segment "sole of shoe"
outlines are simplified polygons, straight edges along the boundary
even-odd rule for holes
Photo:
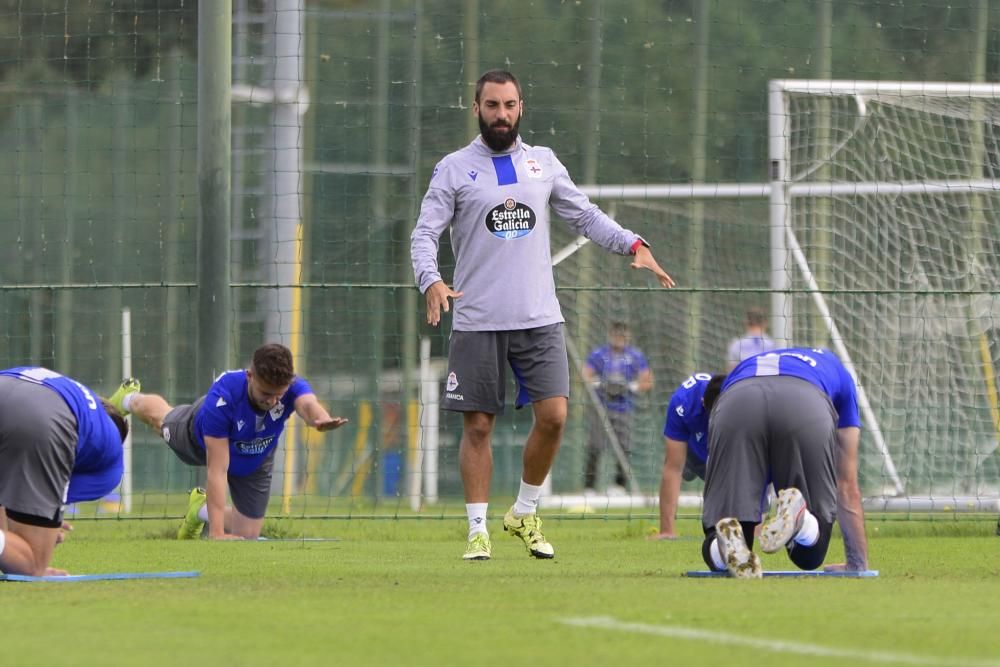
[[[760,531],[760,541],[761,549],[766,553],[775,553],[785,546],[796,535],[797,527],[801,525],[801,518],[807,508],[800,491],[796,489],[784,489],[779,494],[774,517],[764,523]]]
[[[724,555],[728,571],[732,577],[743,579],[762,578],[762,566],[759,556],[748,548],[739,521],[734,518],[727,518],[719,521],[716,525],[717,538],[720,542],[720,549]]]

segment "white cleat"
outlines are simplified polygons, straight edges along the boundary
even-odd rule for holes
[[[721,554],[726,563],[730,575],[735,578],[753,579],[762,577],[762,568],[759,556],[748,548],[744,536],[740,522],[734,518],[724,518],[717,522],[716,526],[717,540]]]
[[[790,487],[779,492],[774,516],[766,521],[762,526],[760,532],[760,542],[762,550],[767,553],[774,553],[787,545],[800,531],[806,510],[806,503],[800,491],[796,488]]]

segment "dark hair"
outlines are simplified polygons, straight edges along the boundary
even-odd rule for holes
[[[127,437],[129,430],[129,425],[123,414],[112,404],[104,398],[100,398],[102,404],[106,412],[116,427],[120,435],[121,441],[124,442]]]
[[[711,413],[713,407],[716,402],[718,397],[721,392],[722,384],[728,376],[724,374],[715,374],[710,379],[705,389],[702,400],[706,412]]]
[[[494,69],[486,72],[480,77],[476,84],[475,95],[475,102],[479,103],[482,90],[486,83],[495,83],[500,84],[509,83],[513,83],[516,87],[519,99],[523,97],[520,84],[514,75],[508,71],[499,69]]]
[[[763,312],[760,308],[752,307],[746,310],[746,324],[752,326],[762,326],[766,324],[766,318]]]
[[[618,334],[625,335],[629,332],[629,328],[626,322],[617,320],[610,323],[609,332],[613,335]]]
[[[270,343],[261,346],[255,350],[252,360],[252,370],[260,379],[268,384],[278,387],[289,385],[294,378],[294,371],[292,355],[289,349],[283,345],[275,343]]]

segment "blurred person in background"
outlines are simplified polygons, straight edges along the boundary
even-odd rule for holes
[[[631,453],[632,429],[634,424],[635,398],[650,391],[654,384],[654,378],[646,357],[639,348],[630,345],[630,333],[627,323],[615,320],[610,326],[607,343],[597,347],[589,354],[582,369],[582,377],[593,389],[621,449],[621,454],[627,457]],[[586,491],[593,492],[596,488],[601,453],[612,448],[601,412],[591,405],[584,475],[584,486]],[[615,456],[616,469],[613,486],[609,488],[609,495],[624,494],[629,481],[625,469]]]
[[[745,330],[742,336],[732,339],[729,344],[727,350],[726,371],[730,372],[742,361],[752,356],[775,349],[776,345],[775,341],[766,334],[767,318],[761,309],[753,307],[747,310],[744,323]]]

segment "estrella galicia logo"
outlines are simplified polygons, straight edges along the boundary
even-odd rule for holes
[[[516,239],[530,234],[536,223],[536,216],[533,210],[527,206],[508,197],[502,204],[492,209],[487,215],[485,222],[488,230],[497,237],[506,240]]]

